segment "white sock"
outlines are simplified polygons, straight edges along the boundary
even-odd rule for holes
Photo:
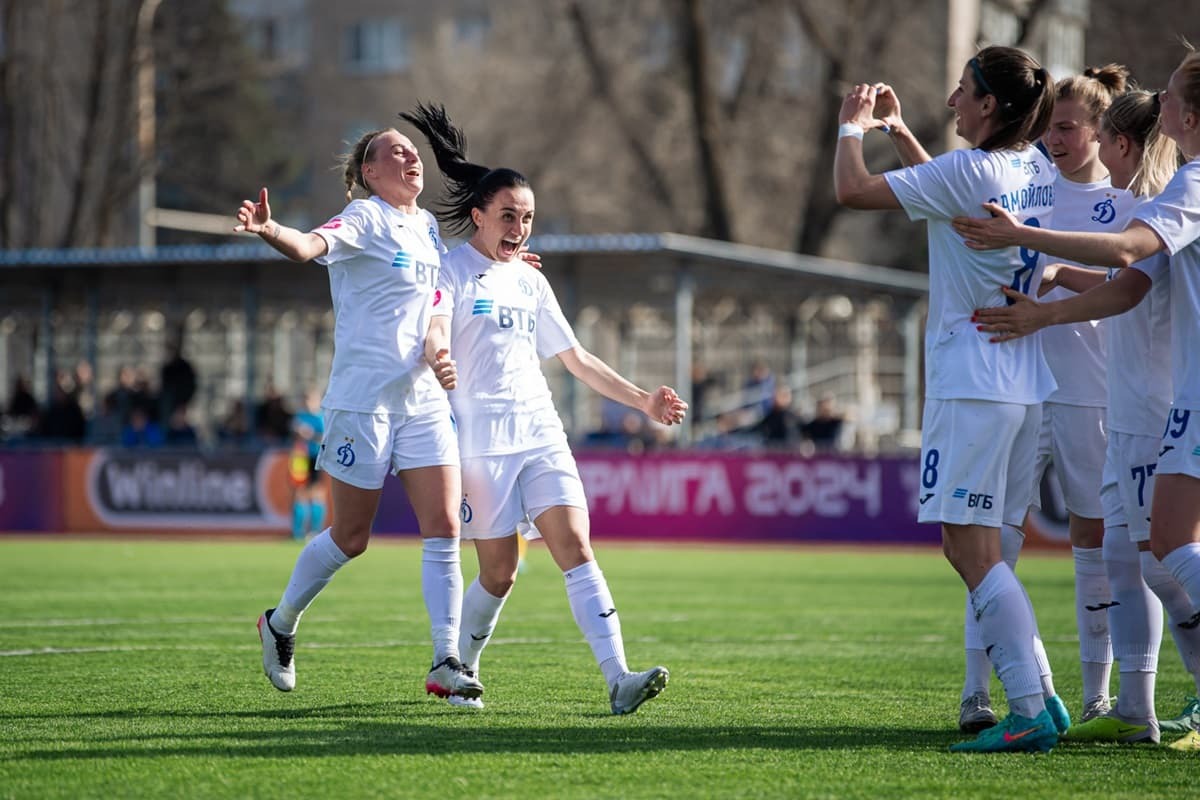
[[[1193,614],[1188,616],[1192,618],[1200,611],[1200,543],[1191,542],[1175,549],[1160,561],[1168,569],[1187,593],[1192,604]]]
[[[592,650],[595,658],[602,670],[607,684],[611,688],[619,677],[629,671],[626,663],[619,618],[610,592],[601,570],[593,560],[563,573],[569,603],[576,622]]]
[[[459,656],[463,664],[474,671],[478,671],[480,657],[495,628],[508,595],[497,597],[486,591],[477,577],[464,593],[462,604],[462,620],[459,638]]]
[[[1129,539],[1127,526],[1115,526],[1106,529],[1103,548],[1105,563],[1114,604],[1108,610],[1108,614],[1114,657],[1120,664],[1121,673],[1156,673],[1163,626],[1162,605],[1143,580],[1137,546]],[[1127,689],[1123,678],[1118,692],[1123,697]]]
[[[460,541],[458,537],[432,537],[423,539],[422,564],[422,593],[431,624],[431,634],[434,650],[434,665],[448,657],[458,657],[458,645],[459,625],[462,605],[462,577],[460,561]]]
[[[278,634],[295,635],[300,617],[320,592],[330,581],[336,572],[350,560],[332,540],[330,527],[307,543],[298,557],[288,584],[270,620],[270,625]]]
[[[964,617],[965,675],[961,701],[979,692],[990,697],[990,681],[992,670],[992,664],[988,658],[979,634],[979,630],[968,592]]]
[[[1043,696],[1047,699],[1056,695],[1051,666],[1041,638],[1040,633],[1032,603],[1025,587],[1021,583],[1021,589],[1030,619],[1033,620],[1033,652],[1039,675]]]
[[[1128,671],[1121,669],[1119,694],[1116,706],[1117,713],[1126,719],[1141,721],[1155,716],[1153,700],[1156,680],[1156,672]]]
[[[1143,577],[1147,584],[1163,604],[1167,616],[1172,624],[1168,625],[1186,670],[1191,674],[1197,689],[1197,694],[1200,695],[1200,627],[1192,629],[1181,628],[1178,623],[1189,619],[1192,609],[1191,602],[1186,593],[1173,576],[1154,556],[1152,552],[1142,550],[1140,554]]]
[[[986,651],[1005,689],[1010,709],[1026,717],[1035,717],[1045,708],[1042,685],[1034,652],[1035,621],[1023,588],[1009,566],[1001,561],[993,567],[970,595]]]
[[[1056,695],[1052,671],[1037,624],[1036,616],[1027,592],[1021,584],[1031,617],[1034,621],[1034,655],[1039,671],[1044,699],[1048,699]],[[1015,572],[1019,557],[1026,536],[1021,528],[1006,523],[1001,525],[1001,550],[1002,560]]]
[[[1015,572],[1019,556],[1024,543],[1025,535],[1021,529],[1013,525],[1003,524],[1001,528],[1001,558]]]
[[[1075,572],[1075,604],[1083,682],[1083,696],[1085,703],[1095,698],[1108,696],[1112,659],[1112,645],[1108,627],[1108,609],[1112,597],[1103,560],[1103,548],[1073,548]]]

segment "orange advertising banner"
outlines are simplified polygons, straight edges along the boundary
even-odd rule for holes
[[[288,474],[285,451],[243,452],[210,452],[155,450],[79,449],[64,452],[63,469],[64,528],[69,532],[153,533],[183,531],[196,532],[280,532],[289,529],[292,485]]]

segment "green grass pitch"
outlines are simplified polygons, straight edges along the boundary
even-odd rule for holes
[[[629,717],[612,717],[598,671],[570,616],[560,576],[543,548],[535,546],[482,665],[486,710],[457,709],[422,693],[431,651],[419,583],[419,551],[412,543],[379,543],[340,573],[305,616],[297,643],[298,690],[280,694],[263,678],[254,620],[277,599],[295,559],[296,545],[237,542],[45,541],[0,538],[0,798],[349,798],[737,798],[1192,797],[1200,774],[1200,757],[1159,748],[1062,744],[1046,756],[952,754],[961,674],[962,586],[937,552],[595,544],[620,612],[631,667],[667,664],[673,676],[665,693]],[[1069,559],[1028,553],[1019,569],[1033,598],[1061,694],[1074,714],[1081,706]],[[1169,640],[1164,643],[1158,693],[1159,711],[1175,714],[1192,687]],[[463,555],[468,581],[475,571],[470,546]]]

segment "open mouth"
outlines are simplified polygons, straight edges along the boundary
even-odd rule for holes
[[[521,245],[520,240],[502,239],[498,246],[498,255],[503,259],[510,259],[516,255]]]

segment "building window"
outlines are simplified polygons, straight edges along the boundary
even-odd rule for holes
[[[1064,76],[1076,73],[1082,68],[1084,56],[1084,35],[1082,25],[1076,21],[1057,16],[1047,19],[1045,30],[1045,62],[1052,76]]]
[[[491,22],[487,14],[475,14],[457,18],[454,23],[454,32],[455,48],[460,49],[466,49],[483,50],[491,29]]]
[[[373,75],[403,72],[408,68],[410,59],[406,34],[401,20],[393,18],[382,20],[366,20],[350,25],[345,29],[343,62],[348,72],[363,75]]]
[[[980,32],[982,41],[992,44],[1008,46],[1016,45],[1020,30],[1020,25],[1016,14],[1009,8],[998,5],[992,2],[983,2],[980,9]]]
[[[279,0],[272,5],[246,0],[237,0],[231,7],[232,11],[242,18],[247,43],[265,66],[295,70],[308,64],[308,21],[295,0]]]

